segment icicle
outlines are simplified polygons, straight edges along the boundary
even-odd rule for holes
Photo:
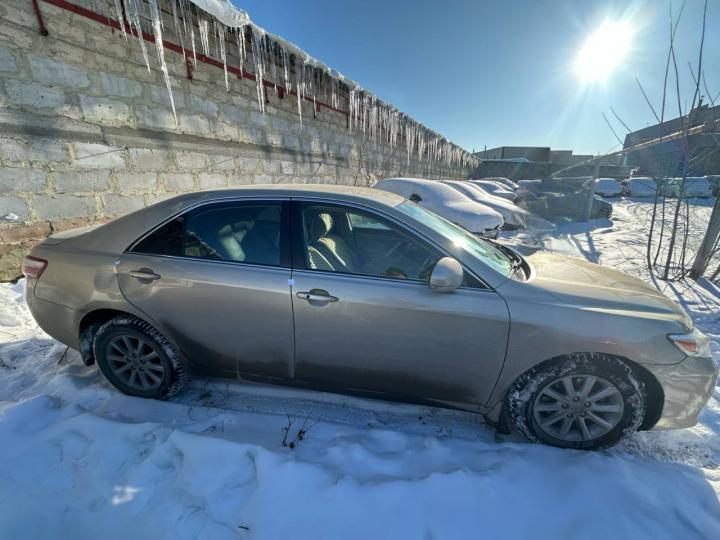
[[[435,163],[451,168],[477,166],[478,159],[438,134],[424,127],[397,109],[374,96],[281,39],[270,36],[251,22],[244,11],[231,12],[221,10],[216,14],[216,3],[231,5],[228,0],[207,3],[209,11],[199,8],[195,0],[166,0],[165,4],[171,14],[177,41],[184,52],[192,46],[192,58],[197,62],[197,49],[222,61],[226,90],[229,91],[227,31],[235,31],[240,64],[240,75],[244,75],[246,61],[254,64],[259,109],[265,113],[267,96],[266,79],[272,84],[279,98],[282,83],[287,93],[294,91],[297,99],[297,110],[301,128],[303,124],[303,105],[305,100],[312,102],[315,112],[319,104],[338,110],[347,106],[347,128],[373,144],[396,149],[404,145],[408,167],[414,171],[426,171]],[[162,36],[166,29],[160,8],[162,0],[104,0],[108,18],[117,18],[120,30],[127,40],[128,27],[132,37],[137,37],[147,69],[151,70],[142,27],[149,12],[158,58],[168,90],[174,115],[176,114],[169,73],[165,61]],[[196,45],[195,27],[199,29],[200,46]],[[252,47],[252,59],[247,48],[246,37]]]
[[[220,23],[221,24],[215,23],[215,27],[217,35],[217,39],[219,43],[220,55],[221,59],[223,63],[224,75],[226,89],[229,93],[229,86],[227,65],[226,42],[226,28],[224,24]]]
[[[141,26],[139,12],[138,0],[126,0],[126,13],[129,20],[131,29],[134,30],[139,42],[143,57],[149,73],[150,71],[150,66],[149,59],[145,45],[142,28]]]
[[[211,54],[210,50],[209,39],[209,20],[203,17],[200,18],[198,23],[200,35],[200,38],[203,54],[207,56]]]
[[[355,90],[350,90],[348,98],[348,125],[350,130],[353,131],[354,129],[354,113],[355,107],[354,100]]]
[[[172,8],[172,13],[174,26],[177,37],[180,42],[180,45],[183,50],[183,57],[185,54],[184,41],[179,22],[177,0],[169,0]]]
[[[127,40],[127,36],[124,19],[122,11],[121,0],[114,0],[114,4],[117,21],[124,38]]]
[[[180,16],[185,37],[189,36],[188,35],[188,17],[191,17],[191,9],[189,5],[187,5],[188,0],[176,0],[179,2]]]
[[[274,43],[270,48],[272,68],[272,75],[274,88],[276,97],[279,97],[279,88],[277,83],[278,79],[277,69],[278,65],[278,61],[277,60],[279,56],[277,43]]]
[[[213,19],[212,21],[213,25],[211,34],[215,45],[214,50],[214,58],[220,58],[220,54],[218,34],[218,25],[217,20]]]
[[[286,93],[289,93],[291,90],[291,84],[289,76],[289,72],[287,52],[282,48],[280,48],[281,57],[283,65],[283,70],[284,82]]]
[[[195,11],[197,20],[197,10],[190,6],[188,6],[189,14],[189,24],[191,40],[192,45],[193,57],[194,62],[197,64],[196,43],[194,28],[194,24],[192,19],[193,11]]]
[[[238,51],[241,75],[244,73],[244,64],[246,59],[245,38],[245,25],[237,28],[236,31],[236,36]]]
[[[171,106],[176,125],[178,124],[169,74],[164,54],[164,47],[162,33],[162,27],[160,13],[157,4],[157,0],[148,0],[155,41],[156,49],[161,68],[169,96]]]
[[[259,39],[254,29],[252,29],[252,37],[253,61],[255,69],[255,74],[257,90],[258,101],[260,109],[264,114],[265,111],[265,93],[263,79],[264,81],[264,45],[265,33]]]
[[[295,77],[296,79],[295,88],[297,99],[297,104],[300,123],[301,129],[303,126],[302,109],[302,105],[304,86],[303,78],[304,72],[304,62],[301,64],[296,55],[295,70]]]
[[[317,105],[317,91],[316,76],[316,72],[313,68],[312,73],[313,75],[312,80],[312,84],[311,88],[313,101],[313,109],[315,112],[318,110]]]

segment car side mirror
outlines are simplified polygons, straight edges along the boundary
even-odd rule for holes
[[[451,257],[442,257],[436,264],[432,271],[429,281],[430,288],[439,292],[451,292],[458,288],[462,284],[464,277],[464,272],[462,267],[458,261]]]

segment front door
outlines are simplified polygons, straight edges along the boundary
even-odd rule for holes
[[[289,281],[291,274],[289,261],[288,202],[248,200],[207,204],[174,219],[151,233],[122,255],[117,266],[119,285],[127,300],[145,313],[181,350],[193,364],[230,374],[250,374],[275,378],[290,378],[292,374],[293,348],[293,325]]]
[[[509,324],[508,310],[502,297],[468,277],[464,286],[451,293],[439,293],[430,289],[427,282],[434,265],[444,254],[395,222],[369,211],[339,204],[295,203],[293,222],[296,233],[292,296],[295,321],[295,374],[297,379],[331,388],[387,393],[402,398],[482,405],[486,402],[499,375],[505,356]]]

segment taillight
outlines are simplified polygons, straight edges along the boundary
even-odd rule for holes
[[[22,272],[26,278],[38,279],[41,275],[47,266],[48,262],[46,260],[28,255],[24,259],[22,267]]]

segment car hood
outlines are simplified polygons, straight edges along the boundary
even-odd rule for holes
[[[534,284],[547,292],[560,301],[586,309],[591,309],[621,315],[653,316],[676,321],[689,330],[692,326],[691,319],[681,306],[657,290],[641,280],[621,272],[576,258],[543,253],[537,253],[527,257],[535,272]]]
[[[530,214],[528,212],[506,199],[492,195],[483,191],[482,199],[474,201],[480,204],[490,208],[501,214],[506,224],[517,226],[526,226],[526,221],[525,216]]]
[[[446,219],[459,225],[472,233],[480,233],[498,228],[503,225],[503,218],[498,212],[484,205],[469,200],[465,202],[450,201],[429,209],[434,211]]]

